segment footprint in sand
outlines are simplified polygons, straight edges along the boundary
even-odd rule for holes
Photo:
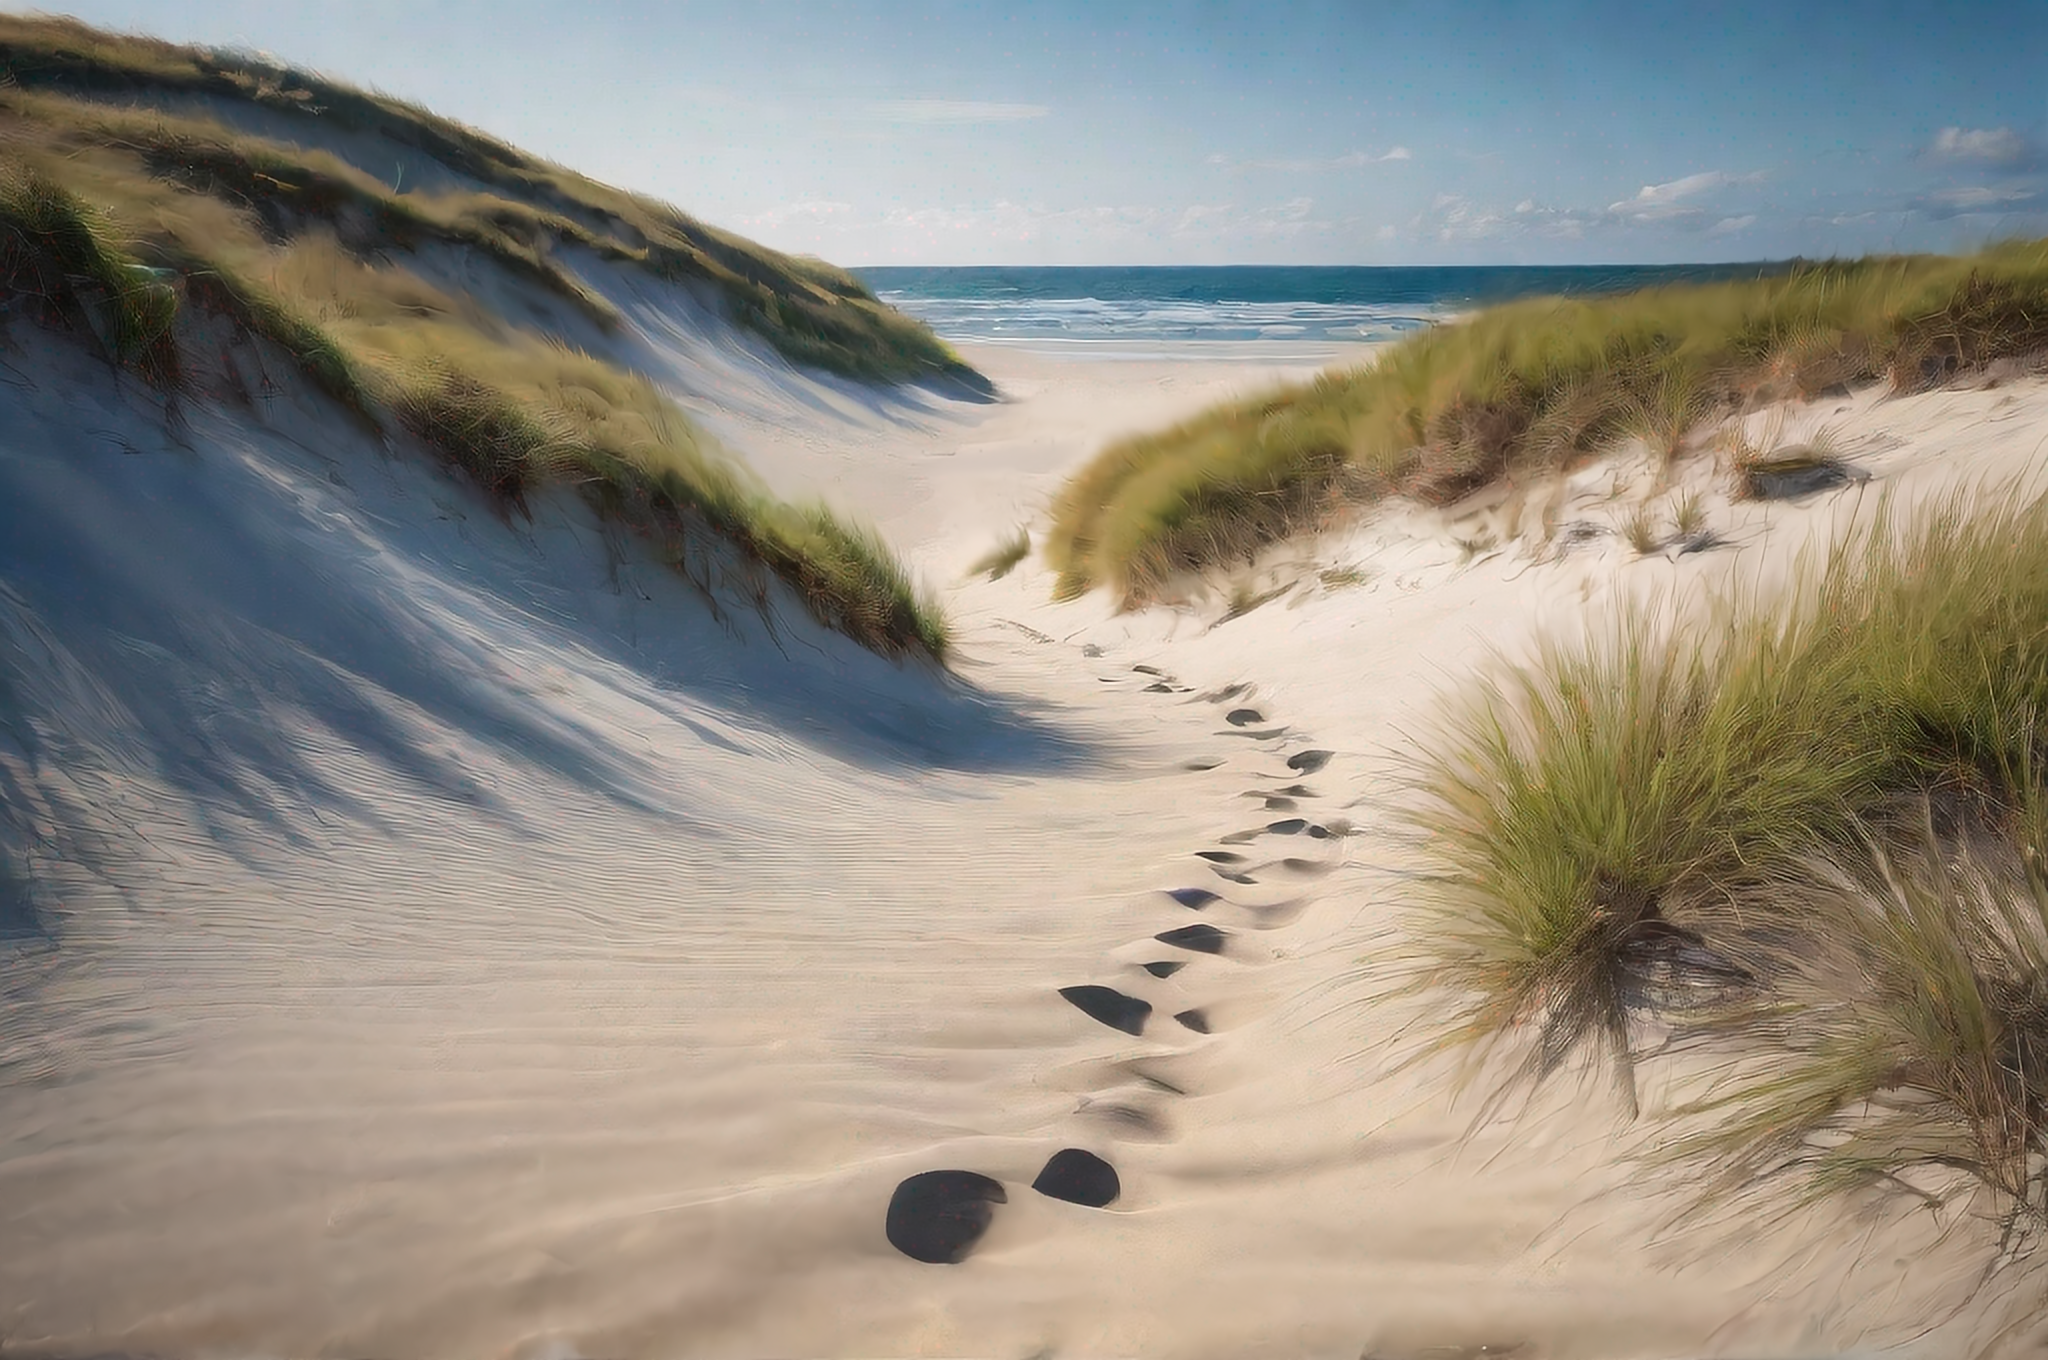
[[[1045,1196],[1093,1208],[1107,1207],[1120,1196],[1120,1180],[1114,1168],[1099,1156],[1081,1149],[1065,1148],[1054,1154],[1031,1185],[1033,1189]]]
[[[1003,1185],[989,1177],[972,1171],[940,1170],[916,1174],[900,1182],[891,1198],[885,1217],[885,1235],[891,1244],[910,1258],[932,1264],[956,1264],[964,1261],[986,1232],[993,1218],[993,1206],[1008,1202]]]
[[[1173,1018],[1192,1032],[1205,1035],[1211,1033],[1210,1021],[1201,1008],[1192,1008],[1175,1014]]]
[[[1201,696],[1204,700],[1215,703],[1227,702],[1248,692],[1250,688],[1248,684],[1240,682]]]
[[[1238,852],[1217,850],[1195,851],[1197,857],[1205,859],[1213,864],[1224,865],[1233,865],[1245,862],[1248,857]]]
[[[1152,1010],[1150,1003],[1124,994],[1106,986],[1087,984],[1059,988],[1059,994],[1088,1016],[1110,1027],[1134,1036],[1141,1035]]]
[[[1180,905],[1189,909],[1199,911],[1220,900],[1220,895],[1209,890],[1198,888],[1179,888],[1181,889],[1166,890],[1166,894]]]
[[[1313,774],[1319,772],[1328,764],[1334,753],[1327,750],[1306,750],[1289,757],[1287,763],[1289,768],[1301,774]]]
[[[1225,715],[1225,721],[1235,727],[1242,727],[1247,725],[1266,721],[1264,715],[1257,709],[1245,707],[1234,709]]]
[[[1224,844],[1245,844],[1263,835],[1280,835],[1284,836],[1305,835],[1312,839],[1328,839],[1332,834],[1329,829],[1319,824],[1311,823],[1300,817],[1295,817],[1271,822],[1262,827],[1237,832],[1221,838]],[[1292,800],[1281,800],[1287,802],[1292,806]]]
[[[1227,933],[1215,926],[1204,923],[1173,929],[1157,934],[1154,938],[1162,943],[1192,951],[1213,954],[1220,954],[1228,937]]]
[[[1146,963],[1142,965],[1145,971],[1155,978],[1165,978],[1170,977],[1187,966],[1186,960],[1165,960]]]

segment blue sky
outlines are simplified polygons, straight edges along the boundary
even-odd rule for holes
[[[86,20],[177,39],[252,47],[418,101],[602,178],[653,193],[767,243],[851,264],[1700,262],[1967,246],[2001,235],[2048,234],[2048,2],[1849,4],[1445,3],[922,4],[531,3],[526,0],[95,0],[66,9]]]

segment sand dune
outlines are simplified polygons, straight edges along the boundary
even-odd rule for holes
[[[1405,752],[1473,658],[1589,617],[1621,595],[1769,576],[1882,486],[1903,495],[2030,467],[2048,417],[2039,385],[1832,404],[1791,418],[1836,422],[1871,483],[1789,504],[1730,505],[1697,469],[1721,546],[1636,560],[1611,532],[1635,474],[1610,462],[1561,489],[1572,552],[1522,552],[1510,504],[1390,516],[1263,563],[1260,607],[1222,623],[1217,602],[1117,616],[1098,598],[1057,607],[1035,562],[994,583],[958,575],[1101,443],[1278,377],[1257,363],[1074,362],[992,348],[972,353],[1005,400],[915,388],[896,398],[791,373],[672,297],[621,295],[624,347],[780,489],[818,490],[872,517],[949,598],[961,635],[956,677],[887,663],[810,624],[799,608],[706,603],[568,496],[508,524],[444,474],[387,456],[302,393],[245,414],[195,408],[169,426],[154,398],[60,345],[9,356],[0,423],[0,926],[8,953],[0,999],[0,1335],[31,1354],[689,1356],[756,1354],[1794,1356],[1903,1345],[1898,1355],[1955,1355],[1998,1317],[1993,1294],[1954,1312],[1981,1243],[1815,1212],[1774,1227],[1674,1233],[1604,1092],[1558,1090],[1514,1121],[1473,1128],[1441,1065],[1399,1066],[1414,1005],[1389,999],[1412,857],[1388,822]],[[924,1265],[890,1247],[884,1214],[905,1177],[952,1168],[996,1179],[1005,1194],[964,1264]],[[1094,1153],[1116,1170],[1117,1198],[1099,1208],[1031,1190],[1062,1148]]]

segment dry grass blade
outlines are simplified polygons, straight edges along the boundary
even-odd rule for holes
[[[1655,510],[1647,503],[1641,503],[1634,507],[1622,520],[1621,534],[1638,556],[1648,556],[1659,550],[1664,545]]]
[[[990,550],[968,567],[965,574],[969,577],[985,576],[992,581],[1003,579],[1028,556],[1031,544],[1029,529],[1020,525],[1014,532],[1001,540]]]
[[[1790,1178],[1802,1200],[1871,1189],[1928,1203],[1987,1191],[2009,1235],[2048,1224],[2048,887],[2004,848],[1939,835],[1925,811],[1902,851],[1885,849],[1887,836],[1871,832],[1861,863],[1845,855],[1810,859],[1758,886],[1773,915],[1807,921],[1802,948],[1770,950],[1777,1004],[1769,1015],[1750,1016],[1743,1044],[1751,1058],[1710,1098],[1682,1113],[1715,1115],[1709,1127],[1675,1143],[1672,1154],[1713,1168],[1715,1193],[1772,1191]]]

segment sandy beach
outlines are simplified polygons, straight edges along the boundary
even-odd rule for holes
[[[1677,1227],[1608,1091],[1560,1085],[1516,1117],[1479,1123],[1443,1061],[1406,1066],[1417,1002],[1395,1000],[1414,850],[1389,820],[1413,744],[1476,659],[1582,623],[1622,596],[1769,578],[1846,515],[2031,468],[2048,415],[2039,382],[1798,408],[1789,420],[1833,424],[1870,483],[1789,505],[1730,504],[1705,458],[1689,464],[1723,546],[1636,559],[1605,531],[1564,555],[1514,537],[1516,504],[1388,513],[1263,563],[1264,604],[1227,621],[1218,602],[1118,615],[1100,595],[1057,606],[1035,558],[994,583],[960,575],[1002,533],[1037,520],[1062,476],[1109,440],[1314,368],[1250,357],[1080,360],[987,345],[967,354],[1001,389],[998,402],[764,378],[730,402],[691,377],[746,356],[700,349],[670,380],[774,485],[811,488],[875,520],[947,601],[959,633],[954,677],[878,660],[783,609],[774,628],[741,607],[718,614],[564,495],[507,524],[439,472],[377,452],[297,393],[266,414],[196,410],[176,443],[138,390],[64,353],[20,357],[0,445],[0,627],[27,725],[0,733],[32,907],[62,918],[61,949],[23,940],[0,1002],[0,1330],[31,1353],[558,1356],[957,1355],[1744,1357],[1953,1354],[1996,1310],[1966,1297],[1980,1241],[1821,1209],[1776,1223]],[[1007,1188],[980,1249],[954,1268],[907,1260],[882,1234],[891,1189],[917,1171],[980,1171]],[[1033,1194],[1031,1179],[1061,1147],[1089,1149],[1117,1168],[1121,1197],[1097,1210]],[[1584,469],[1561,491],[1568,520],[1608,527],[1650,474],[1620,459]],[[1059,990],[1094,985],[1147,1003],[1142,1035],[1099,1024]]]

